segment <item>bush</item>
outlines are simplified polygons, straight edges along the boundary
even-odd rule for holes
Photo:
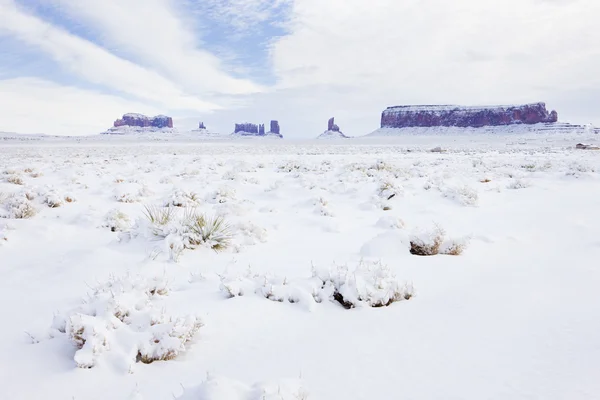
[[[358,307],[384,307],[400,301],[407,300],[413,297],[414,291],[412,285],[400,283],[388,267],[380,263],[372,263],[360,262],[358,266],[352,270],[345,266],[338,266],[320,271],[314,270],[312,278],[289,280],[285,278],[268,275],[253,275],[249,272],[244,276],[239,276],[232,278],[221,277],[221,290],[229,297],[235,297],[256,294],[267,299],[278,302],[303,303],[311,309],[313,304],[328,301],[337,302],[347,309]]]
[[[4,201],[0,197],[0,206],[3,206],[3,209],[0,209],[0,217],[5,218],[22,219],[26,219],[31,218],[37,214],[37,210],[31,201],[27,199],[24,195],[20,195],[13,194],[4,197]]]
[[[172,316],[154,303],[169,293],[168,282],[162,277],[148,279],[128,276],[121,278],[111,278],[107,283],[96,286],[81,306],[54,317],[50,336],[66,335],[77,348],[74,359],[79,368],[91,368],[97,365],[98,359],[113,348],[118,348],[131,357],[131,365],[136,362],[150,363],[156,361],[172,359],[185,350],[185,346],[202,326],[202,322],[197,317],[190,315],[179,317]]]
[[[210,217],[199,213],[193,208],[185,208],[182,213],[178,208],[167,207],[145,206],[145,223],[138,221],[135,228],[139,231],[146,231],[151,235],[165,240],[171,252],[172,259],[177,260],[183,249],[194,249],[201,246],[205,246],[216,251],[221,251],[230,246],[233,236],[231,227],[222,216]]]
[[[462,254],[467,245],[467,239],[461,240],[453,239],[449,240],[445,239],[445,231],[438,226],[432,231],[412,235],[410,242],[410,253],[414,255],[423,256],[431,256],[440,254],[457,256]]]

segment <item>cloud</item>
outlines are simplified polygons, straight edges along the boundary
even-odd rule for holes
[[[0,34],[12,36],[26,44],[34,47],[48,54],[55,61],[73,74],[93,83],[148,101],[155,102],[171,109],[176,108],[202,110],[217,109],[217,105],[202,100],[186,93],[171,81],[166,79],[156,72],[118,57],[89,41],[79,38],[36,17],[23,12],[10,0],[4,0],[0,5]]]
[[[219,58],[199,46],[203,44],[193,28],[195,22],[186,16],[185,10],[176,8],[177,2],[169,0],[114,0],[92,1],[70,0],[45,0],[78,21],[86,23],[89,29],[94,29],[107,45],[133,57],[140,62],[156,70],[196,94],[209,95],[213,93],[228,94],[241,94],[254,93],[263,90],[260,86],[249,80],[236,78],[230,75]]]
[[[109,128],[117,117],[123,114],[123,110],[135,111],[152,115],[159,114],[159,109],[137,102],[88,90],[82,90],[75,87],[63,86],[42,79],[22,77],[14,79],[0,80],[0,131],[26,133],[42,133],[60,135],[76,135],[97,134]]]
[[[479,0],[463,0],[459,2],[440,0],[407,1],[385,0],[371,1],[359,0],[295,0],[289,33],[275,42],[272,49],[274,67],[280,88],[292,88],[315,84],[347,85],[375,96],[395,97],[398,102],[411,102],[425,96],[432,101],[473,103],[535,99],[551,90],[583,87],[600,82],[597,68],[600,64],[600,52],[595,44],[600,41],[600,30],[596,29],[597,17],[600,13],[600,2],[593,0],[550,2],[526,0],[483,1]]]
[[[266,122],[278,118],[286,137],[313,138],[324,130],[327,119],[333,115],[346,134],[361,135],[378,128],[380,112],[388,105],[425,103],[488,104],[545,101],[564,121],[600,124],[600,47],[600,30],[596,29],[600,6],[598,0],[464,0],[452,2],[445,0],[221,0],[116,0],[94,1],[68,0],[40,0],[85,27],[88,41],[50,23],[44,14],[33,15],[16,6],[13,0],[0,0],[0,35],[7,35],[49,56],[75,77],[110,91],[112,96],[94,100],[95,93],[71,87],[53,86],[51,92],[61,96],[62,106],[79,108],[87,101],[90,107],[102,107],[103,123],[93,122],[94,129],[104,128],[121,113],[147,108],[171,115],[193,128],[200,119],[221,133],[230,133],[235,122]],[[271,82],[270,86],[259,85],[252,79],[258,69]],[[22,89],[35,90],[30,80]],[[108,107],[108,98],[119,107]],[[46,113],[30,107],[27,112]]]

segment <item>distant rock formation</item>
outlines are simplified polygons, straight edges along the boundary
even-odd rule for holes
[[[271,120],[270,123],[270,132],[268,133],[280,135],[280,126],[277,120]]]
[[[113,125],[115,128],[127,126],[132,127],[139,127],[143,128],[148,127],[156,128],[160,129],[165,128],[173,128],[173,122],[172,118],[164,115],[160,115],[152,117],[149,117],[142,114],[132,113],[127,113],[129,114],[124,114],[122,118],[115,121]]]
[[[279,122],[273,119],[270,124],[270,131],[265,133],[265,124],[240,123],[236,123],[235,126],[234,131],[232,135],[240,136],[259,137],[274,137],[283,138],[280,132]]]
[[[319,138],[317,139],[334,138],[348,138],[348,136],[344,135],[341,131],[338,125],[335,124],[334,117],[333,117],[328,120],[328,129],[316,138]]]
[[[199,130],[203,130],[207,129],[204,123],[203,122],[199,122],[198,130],[199,128]]]
[[[244,136],[248,135],[249,136],[254,136],[258,135],[259,132],[258,125],[250,123],[239,123],[241,124],[236,123],[235,126],[234,130],[234,134],[236,134]]]
[[[334,123],[334,117],[333,117],[328,120],[328,131],[336,132],[340,132],[340,130],[339,126]]]
[[[547,111],[545,103],[542,102],[524,105],[480,107],[443,105],[406,106],[399,106],[389,107],[381,113],[381,128],[433,127],[443,126],[448,127],[472,127],[499,126],[519,124],[554,123],[558,120],[557,111]]]

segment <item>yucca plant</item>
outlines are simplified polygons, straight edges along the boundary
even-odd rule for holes
[[[230,245],[232,237],[231,227],[226,222],[223,216],[217,216],[210,218],[202,214],[197,214],[193,213],[185,217],[191,234],[189,240],[191,246],[198,246],[204,244],[209,244],[212,249],[216,251],[221,251],[225,249]]]

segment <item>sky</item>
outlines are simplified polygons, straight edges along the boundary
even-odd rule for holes
[[[325,131],[328,118],[333,116],[343,132],[355,137],[378,129],[382,110],[391,105],[426,104],[490,105],[545,101],[549,109],[556,109],[562,122],[600,124],[600,0],[105,0],[0,0],[0,131],[68,135],[96,134],[105,130],[123,113],[164,114],[172,116],[178,129],[192,129],[202,120],[212,132],[231,133],[235,122],[267,123],[272,119],[279,120],[283,135],[290,138],[312,138]]]

